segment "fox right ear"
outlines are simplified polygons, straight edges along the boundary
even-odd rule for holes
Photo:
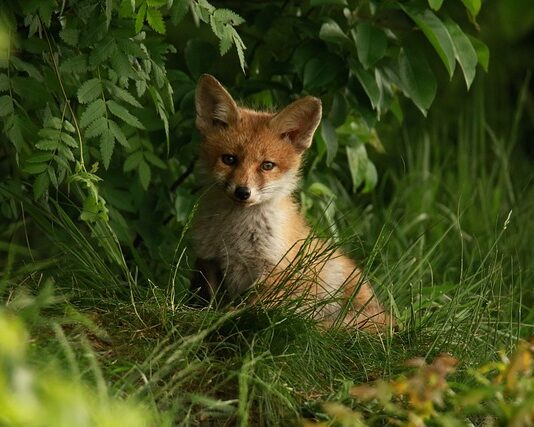
[[[196,97],[195,101],[196,107],[196,126],[201,133],[208,132],[217,128],[224,127],[234,124],[238,119],[239,115],[237,105],[231,96],[221,84],[212,76],[205,74],[200,77],[196,90]]]

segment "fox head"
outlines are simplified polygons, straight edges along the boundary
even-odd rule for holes
[[[213,76],[205,74],[200,78],[196,91],[196,125],[202,137],[200,153],[200,166],[208,182],[212,184],[236,203],[245,206],[257,205],[292,193],[297,185],[298,173],[303,153],[311,145],[314,133],[321,119],[321,103],[319,99],[309,96],[297,100],[278,113],[260,112],[239,107],[222,85]]]

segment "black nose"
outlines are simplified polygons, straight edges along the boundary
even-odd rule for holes
[[[247,187],[237,187],[234,193],[237,199],[244,201],[248,199],[250,199],[249,198],[251,194],[251,190]]]

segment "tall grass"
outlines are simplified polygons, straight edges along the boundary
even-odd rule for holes
[[[533,332],[534,313],[530,288],[534,275],[531,264],[534,232],[529,216],[534,206],[534,190],[527,184],[532,177],[514,173],[522,168],[506,132],[495,132],[484,120],[482,98],[476,98],[455,124],[435,124],[427,130],[407,129],[402,137],[402,161],[384,173],[380,188],[371,198],[355,201],[342,191],[333,204],[335,223],[345,250],[359,260],[384,301],[398,319],[400,331],[392,335],[372,335],[361,331],[338,328],[323,331],[290,300],[261,307],[235,303],[231,308],[214,305],[200,310],[184,304],[188,271],[187,239],[177,237],[176,254],[164,281],[139,283],[137,271],[147,268],[133,248],[126,248],[130,256],[127,260],[111,228],[103,225],[83,226],[72,220],[71,207],[64,201],[46,210],[19,196],[27,219],[6,233],[7,260],[0,282],[6,310],[20,314],[26,306],[26,318],[37,347],[29,357],[41,367],[65,361],[67,368],[55,368],[116,398],[132,397],[145,403],[157,421],[155,425],[285,425],[303,416],[321,417],[323,400],[344,400],[351,385],[379,378],[389,378],[405,370],[403,361],[416,355],[429,359],[445,351],[462,361],[456,381],[463,382],[463,372],[482,361],[494,360],[499,349],[511,350],[519,338]],[[54,286],[56,298],[42,297],[45,279]],[[47,243],[35,243],[32,225],[38,225]],[[3,196],[18,197],[2,186]],[[311,209],[312,220],[319,213]]]

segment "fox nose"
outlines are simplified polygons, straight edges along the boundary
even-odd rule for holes
[[[251,190],[247,187],[237,187],[234,193],[237,199],[244,201],[250,198],[251,194]]]

